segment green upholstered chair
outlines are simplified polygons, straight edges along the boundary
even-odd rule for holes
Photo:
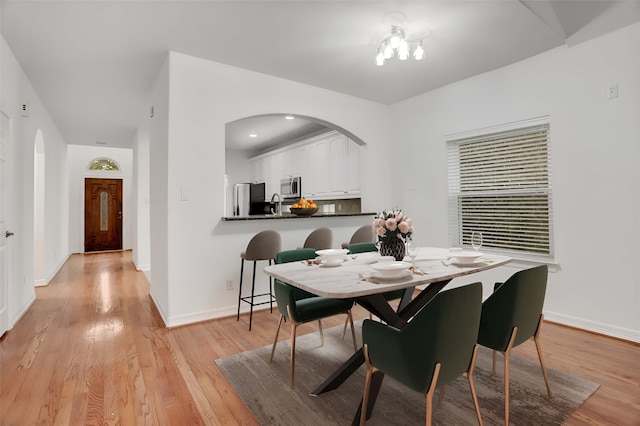
[[[378,249],[374,242],[361,242],[359,243],[354,243],[347,246],[348,250],[349,250],[350,254],[355,254],[367,252],[374,252],[378,251]]]
[[[469,382],[478,422],[483,425],[473,379],[473,372],[477,350],[476,344],[482,304],[482,283],[475,283],[439,293],[425,305],[405,327],[401,329],[366,319],[363,324],[363,342],[367,369],[360,424],[364,424],[366,418],[368,400],[373,374],[381,372],[414,390],[426,394],[426,424],[431,425],[432,409],[432,398],[436,388],[454,380],[461,375],[465,375]]]
[[[283,320],[288,320],[291,324],[290,380],[290,387],[293,388],[294,384],[295,351],[296,333],[297,325],[317,320],[319,325],[319,329],[322,346],[324,341],[321,319],[340,314],[347,314],[347,320],[351,325],[354,351],[357,351],[357,345],[351,310],[353,304],[352,300],[337,299],[318,296],[275,279],[274,284],[275,296],[278,308],[281,313],[270,357],[271,362],[277,345],[279,333]],[[276,264],[305,260],[315,258],[315,249],[298,249],[279,252],[276,256]]]
[[[539,338],[543,317],[542,312],[546,290],[548,270],[546,264],[521,271],[516,273],[503,283],[497,283],[494,291],[483,303],[481,320],[478,338],[478,344],[494,350],[493,369],[495,373],[495,360],[496,350],[504,353],[505,415],[505,425],[509,424],[509,411],[510,353],[513,348],[532,338],[535,343],[549,397],[552,396],[541,350]]]

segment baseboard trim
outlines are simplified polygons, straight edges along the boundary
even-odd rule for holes
[[[158,312],[160,317],[164,324],[163,324],[166,329],[168,326],[167,316],[161,308],[161,306],[157,301],[153,294],[152,290],[149,290],[149,295],[153,304]]]
[[[544,311],[545,320],[556,323],[612,337],[637,343],[640,343],[640,331],[630,329],[597,322],[562,314]]]
[[[167,324],[168,328],[178,327],[192,324],[202,322],[237,316],[237,306],[233,306],[231,307],[227,307],[193,313],[175,316],[170,318]],[[267,307],[256,308],[252,309],[254,313],[269,309],[268,305]],[[241,309],[241,315],[248,314],[249,312],[249,307]],[[277,306],[274,301],[274,312],[277,312]]]
[[[15,326],[24,316],[34,303],[36,300],[36,296],[35,292],[34,292],[31,297],[16,314],[14,318],[8,331],[9,331],[15,327]]]

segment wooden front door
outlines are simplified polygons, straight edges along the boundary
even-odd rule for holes
[[[122,249],[122,179],[107,179],[85,178],[85,252]]]

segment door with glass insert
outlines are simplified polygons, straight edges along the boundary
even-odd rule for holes
[[[107,179],[85,178],[85,252],[111,250],[122,250],[122,179]]]

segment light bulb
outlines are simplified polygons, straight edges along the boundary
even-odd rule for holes
[[[381,66],[384,65],[385,59],[383,53],[379,50],[377,55],[376,58],[376,64],[377,66]]]
[[[398,57],[400,60],[404,60],[408,59],[409,55],[409,47],[407,42],[405,39],[401,39],[399,44],[398,47]]]
[[[392,26],[391,35],[389,42],[391,48],[396,49],[397,49],[400,43],[401,39],[404,39],[404,35],[402,31],[399,27],[395,26]]]
[[[392,47],[391,47],[389,43],[385,43],[383,47],[383,55],[385,59],[388,59],[392,57],[394,52]]]
[[[424,51],[422,45],[422,41],[419,41],[419,42],[414,51],[413,56],[415,60],[422,60],[424,57]]]

